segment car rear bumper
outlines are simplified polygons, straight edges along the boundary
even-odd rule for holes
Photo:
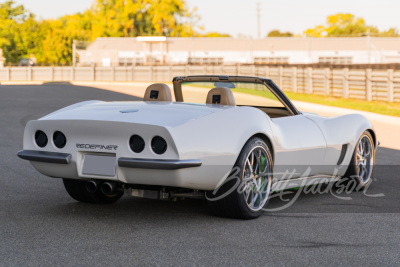
[[[17,153],[17,155],[22,159],[32,161],[48,163],[63,164],[70,164],[71,154],[64,153],[50,152],[43,151],[27,150],[22,150]]]
[[[202,165],[202,161],[197,159],[189,160],[177,160],[143,159],[122,157],[118,159],[118,166],[123,167],[130,168],[151,169],[172,170],[195,167],[198,167]],[[71,154],[63,153],[41,151],[29,150],[21,150],[16,154],[22,159],[32,161],[48,163],[63,164],[70,164]]]
[[[159,160],[146,159],[126,158],[122,158],[122,157],[118,159],[118,165],[121,167],[133,168],[150,169],[173,170],[181,169],[185,168],[198,167],[202,165],[201,160]]]
[[[115,157],[115,171],[113,176],[87,174],[84,170],[86,152],[79,152],[76,154],[70,154],[53,152],[29,150],[23,150],[17,153],[20,158],[30,161],[33,166],[41,173],[50,177],[87,180],[94,179],[113,181],[131,184],[156,185],[177,187],[204,190],[214,190],[219,181],[229,173],[232,167],[225,165],[204,165],[201,159],[196,159],[171,160],[163,159],[141,159],[126,157]],[[93,155],[97,153],[89,153],[89,155]],[[99,154],[104,156],[104,153]]]

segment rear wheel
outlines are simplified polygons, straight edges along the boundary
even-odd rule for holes
[[[120,199],[123,195],[123,191],[117,193],[113,195],[108,196],[104,194],[99,190],[98,190],[93,193],[88,192],[86,188],[86,181],[70,179],[63,179],[64,186],[68,194],[74,199],[80,202],[92,203],[105,204],[110,204],[115,202]]]
[[[266,204],[270,195],[272,178],[272,159],[270,151],[268,147],[262,139],[258,138],[251,138],[243,148],[231,173],[231,174],[221,186],[212,192],[207,192],[206,196],[211,209],[216,215],[230,217],[249,219],[257,218],[261,215],[263,208]]]
[[[355,189],[358,191],[363,189],[369,185],[372,181],[372,176],[374,168],[375,158],[375,152],[373,139],[371,135],[367,130],[361,136],[358,141],[353,153],[352,158],[343,179],[348,182],[355,182]]]

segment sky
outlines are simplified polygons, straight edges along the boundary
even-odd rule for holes
[[[239,34],[257,38],[258,33],[257,26],[257,3],[260,2],[261,32],[261,37],[266,36],[269,31],[276,29],[283,31],[289,31],[299,35],[305,30],[325,23],[327,16],[338,13],[351,13],[364,19],[368,25],[376,26],[380,30],[385,30],[391,27],[394,27],[400,30],[400,0],[336,0],[332,1],[320,0],[185,0],[189,7],[197,7],[201,20],[200,24],[204,27],[205,32],[214,32],[227,33],[236,38]],[[16,3],[21,4],[38,16],[45,19],[50,18],[56,18],[63,15],[70,14],[83,11],[90,7],[94,0],[16,0]]]

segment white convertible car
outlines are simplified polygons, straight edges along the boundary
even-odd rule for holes
[[[29,121],[25,128],[23,150],[18,152],[18,157],[30,161],[39,172],[50,177],[62,178],[67,192],[77,201],[96,203],[114,203],[125,193],[138,197],[165,199],[185,197],[205,197],[215,213],[224,216],[244,218],[256,218],[261,214],[272,191],[340,180],[346,177],[360,189],[366,187],[371,182],[377,141],[373,126],[364,116],[355,114],[330,118],[299,112],[282,91],[269,79],[253,77],[225,76],[188,76],[173,78],[173,96],[167,84],[153,84],[147,88],[143,101],[125,102],[86,101],[63,108],[37,120]]]

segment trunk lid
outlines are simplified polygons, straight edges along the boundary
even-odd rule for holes
[[[81,106],[74,107],[70,109],[65,109],[59,112],[55,112],[40,119],[41,120],[85,120],[106,121],[125,122],[155,125],[167,127],[173,127],[201,117],[233,107],[206,105],[175,102],[145,102],[139,101],[137,102],[97,102]]]

